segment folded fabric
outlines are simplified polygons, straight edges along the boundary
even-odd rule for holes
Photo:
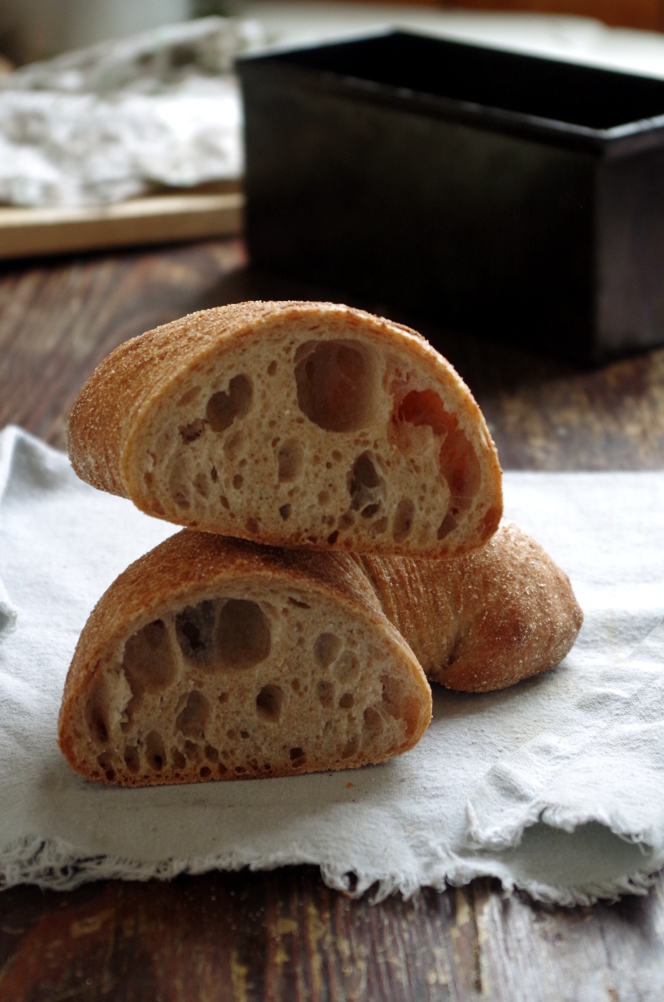
[[[76,479],[66,457],[14,427],[0,433],[0,780],[0,872],[4,886],[25,882],[63,889],[103,876],[142,879],[213,869],[262,868],[301,863],[317,863],[328,885],[359,895],[372,886],[376,901],[397,890],[408,896],[421,887],[463,883],[482,875],[498,876],[506,889],[523,888],[539,899],[570,904],[646,889],[651,875],[664,863],[664,742],[664,625],[664,473],[508,473],[505,477],[506,513],[540,541],[570,576],[587,621],[567,661],[551,672],[504,691],[480,696],[449,692],[434,685],[434,722],[416,749],[390,762],[357,770],[280,779],[131,790],[89,783],[72,773],[56,746],[57,717],[65,676],[80,630],[97,599],[121,570],[172,532],[174,527],[141,514],[127,501],[94,490]]]

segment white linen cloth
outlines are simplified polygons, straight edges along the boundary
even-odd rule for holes
[[[434,720],[416,749],[383,765],[343,772],[276,779],[131,790],[90,783],[72,773],[56,746],[57,715],[65,677],[79,632],[99,595],[130,562],[174,531],[174,527],[141,514],[129,502],[94,490],[76,478],[65,456],[12,426],[0,433],[0,673],[0,873],[5,886],[24,881],[61,889],[100,877],[144,879],[212,869],[269,868],[284,864],[315,863],[329,885],[360,895],[372,885],[376,900],[397,890],[408,896],[424,885],[460,884],[480,875],[496,875],[506,889],[523,888],[539,899],[572,905],[645,889],[664,859],[664,509],[664,473],[506,473],[506,513],[536,537],[570,575],[586,619],[578,642],[564,663],[546,675],[492,695],[454,694],[434,685]]]

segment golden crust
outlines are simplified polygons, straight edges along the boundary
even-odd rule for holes
[[[431,718],[431,694],[422,670],[401,636],[386,619],[371,587],[352,558],[344,554],[321,554],[314,551],[279,550],[221,536],[183,530],[141,558],[120,575],[98,602],[81,633],[66,681],[59,721],[59,746],[72,767],[87,778],[134,786],[194,782],[216,777],[202,775],[196,763],[150,777],[123,775],[110,777],[89,754],[81,754],[84,706],[95,684],[112,672],[114,652],[123,647],[126,639],[162,615],[164,610],[188,605],[215,593],[215,589],[229,582],[300,590],[311,602],[328,599],[345,615],[365,622],[385,638],[392,657],[407,682],[408,705],[403,711],[407,737],[387,755],[376,756],[361,748],[344,761],[330,761],[321,768],[354,768],[408,751],[420,739]],[[273,777],[311,771],[297,764],[291,769],[254,770],[251,776],[228,774],[225,779]]]
[[[496,529],[502,512],[501,473],[494,445],[477,404],[456,371],[414,330],[338,304],[298,302],[266,303],[257,302],[226,306],[196,313],[146,333],[119,346],[95,371],[83,388],[70,413],[67,432],[68,450],[74,469],[80,477],[97,488],[132,499],[144,512],[185,526],[253,540],[266,544],[362,551],[415,553],[464,552],[484,543]],[[451,531],[449,546],[444,538],[417,544],[412,537],[402,541],[387,532],[370,536],[359,531],[370,524],[360,520],[353,530],[339,526],[340,531],[300,531],[281,520],[274,511],[265,523],[257,510],[244,520],[229,512],[226,496],[210,512],[197,513],[195,518],[171,504],[167,511],[151,486],[153,476],[143,467],[153,441],[146,437],[151,415],[166,404],[191,373],[203,371],[208,360],[231,351],[242,351],[242,344],[256,334],[289,321],[301,323],[308,318],[322,323],[343,321],[346,330],[373,340],[382,349],[406,350],[411,358],[429,372],[434,385],[446,385],[454,401],[454,412],[461,421],[480,460],[482,481],[481,498],[473,524],[464,533]],[[194,502],[203,504],[194,491]]]
[[[558,664],[569,653],[584,619],[567,577],[537,542],[512,523],[505,520],[486,546],[456,560],[415,560],[410,558],[367,555],[358,558],[377,594],[387,618],[397,627],[416,655],[429,679],[452,689],[479,693],[501,689],[543,672]]]

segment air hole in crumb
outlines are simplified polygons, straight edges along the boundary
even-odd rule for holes
[[[298,600],[289,595],[288,599],[288,603],[293,606],[304,609],[310,609],[311,607],[310,605],[302,601]],[[298,628],[302,630],[302,624],[298,622]]]
[[[180,426],[179,431],[183,443],[190,444],[199,438],[205,430],[205,421],[199,418],[184,426]]]
[[[359,739],[357,735],[353,735],[345,744],[342,750],[341,755],[342,758],[348,758],[356,754],[359,748]]]
[[[144,473],[144,480],[147,487],[151,489],[153,482],[153,474],[149,471]]]
[[[236,766],[235,768],[235,772],[239,774],[243,774],[246,773],[246,768],[242,766]]]
[[[338,655],[342,645],[340,639],[332,633],[327,632],[320,635],[317,639],[314,646],[314,656],[319,665],[326,667],[330,665]]]
[[[329,545],[334,545],[339,537],[339,531],[335,530],[327,537],[327,541]]]
[[[332,458],[337,462],[340,462],[342,458],[342,453],[337,450],[333,450],[332,454]]]
[[[210,709],[209,703],[205,696],[197,690],[193,690],[188,694],[186,705],[176,718],[176,727],[184,736],[197,740],[202,740]]]
[[[203,766],[199,771],[200,776],[203,778],[208,778],[211,774],[211,770],[208,766]]]
[[[382,731],[384,726],[383,716],[374,706],[370,706],[365,709],[363,716],[363,723],[365,732],[368,739],[372,740],[378,736]]]
[[[166,763],[166,754],[163,740],[160,734],[156,731],[151,731],[148,735],[146,741],[146,756],[149,767],[155,771],[161,771]]]
[[[285,504],[279,508],[279,513],[282,519],[282,520],[286,521],[290,516],[291,512],[291,504]]]
[[[185,755],[188,760],[192,762],[198,762],[202,756],[198,744],[190,740],[186,740],[184,747]]]
[[[270,627],[267,618],[257,603],[241,599],[229,599],[220,611],[217,632],[217,647],[221,660],[225,667],[241,669],[250,668],[266,659],[270,653],[271,643]]]
[[[171,758],[174,766],[178,769],[183,769],[186,765],[186,760],[183,754],[179,750],[175,745],[171,750]]]
[[[277,362],[273,360],[269,365],[267,371],[269,376],[275,376],[277,369]]]
[[[398,543],[404,540],[409,534],[412,528],[415,511],[415,506],[413,500],[406,498],[402,498],[399,503],[394,517],[392,533],[394,541]]]
[[[349,480],[348,490],[351,496],[351,508],[356,511],[362,511],[364,517],[370,517],[377,512],[384,492],[383,483],[368,452],[364,452],[358,457],[353,465]],[[371,515],[364,515],[367,507],[371,508]]]
[[[208,498],[209,492],[207,480],[205,473],[199,472],[193,480],[193,485],[196,492],[204,498]]]
[[[212,432],[222,432],[231,426],[236,417],[242,417],[246,415],[251,405],[252,391],[251,383],[246,375],[242,374],[234,377],[230,380],[228,392],[218,392],[212,395],[208,401],[206,409],[206,416]]]
[[[243,731],[240,731],[240,735],[241,739],[245,740],[249,738],[249,732],[245,730],[241,730]]]
[[[396,402],[391,421],[391,431],[399,447],[408,451],[411,447],[411,436],[407,427],[429,426],[435,436],[440,436],[442,441],[439,456],[440,473],[450,488],[451,516],[463,515],[471,507],[473,499],[480,488],[482,477],[480,464],[474,447],[461,427],[457,415],[447,411],[441,398],[432,390],[415,391],[411,390],[400,402]],[[444,539],[455,527],[444,520],[438,531],[438,539]]]
[[[294,764],[299,765],[303,763],[305,758],[305,754],[302,748],[298,747],[294,747],[289,750],[289,755],[291,760]]]
[[[259,529],[258,520],[254,517],[249,517],[246,521],[246,527],[248,531],[254,534],[258,533]]]
[[[218,750],[214,747],[208,744],[204,750],[204,755],[208,761],[215,763],[219,760],[219,754]]]
[[[304,415],[315,424],[327,431],[346,432],[358,430],[370,423],[375,409],[375,383],[370,349],[355,341],[329,341],[309,342],[300,346],[296,354],[295,376],[298,404]]]
[[[319,701],[323,707],[328,708],[333,705],[334,697],[334,687],[332,683],[326,680],[321,680],[317,683],[316,690]]]
[[[340,516],[339,521],[339,525],[341,529],[346,529],[352,527],[355,521],[355,515],[350,511],[346,511]]]
[[[292,438],[285,441],[279,448],[277,452],[278,474],[278,479],[280,483],[290,482],[296,479],[302,468],[304,457],[304,446],[297,440]]]
[[[346,650],[341,655],[336,662],[334,666],[334,672],[339,681],[343,682],[347,682],[356,678],[359,672],[359,662],[357,657],[353,652]]]
[[[238,474],[233,477],[233,485],[234,489],[239,490],[243,485],[243,479],[242,475]]]
[[[226,774],[228,770],[226,765],[222,762],[219,762],[217,769],[218,772],[220,776],[222,776]]]
[[[98,756],[97,762],[104,771],[105,776],[108,781],[112,781],[115,777],[115,770],[112,764],[113,760],[111,754],[108,752],[104,752]]]
[[[339,707],[343,709],[349,709],[353,707],[354,703],[354,698],[352,693],[344,693],[341,697],[339,701]]]
[[[125,763],[130,772],[137,773],[140,767],[140,758],[137,746],[127,745],[124,750],[124,757]]]
[[[269,684],[263,687],[260,691],[256,699],[257,715],[262,719],[273,723],[278,721],[281,715],[281,711],[284,695],[282,689],[278,686]]]
[[[229,694],[227,692],[223,692],[219,694],[218,698],[218,702],[223,705],[223,704],[227,703],[229,698]]]
[[[188,497],[181,491],[176,491],[173,496],[173,499],[177,506],[181,508],[187,509],[191,506]]]
[[[458,523],[456,518],[452,513],[448,512],[439,527],[437,533],[438,540],[443,540],[457,527]]]
[[[212,481],[216,483],[218,479],[218,473],[216,467],[213,465],[211,468],[210,473],[210,477]]]
[[[291,687],[295,692],[299,692],[300,690],[300,683],[299,679],[296,679],[296,678],[291,680]]]
[[[197,664],[205,664],[210,662],[213,654],[213,638],[215,614],[213,601],[206,600],[194,606],[188,606],[175,616],[176,635],[183,654],[188,660]]]
[[[393,677],[383,674],[380,679],[382,688],[382,704],[385,711],[396,720],[403,720],[406,726],[406,735],[410,736],[414,731],[419,718],[419,708],[416,700],[411,696],[405,696],[399,682]]]
[[[330,499],[330,495],[328,491],[321,491],[318,496],[318,501],[321,506],[327,505]]]
[[[220,502],[223,508],[227,510],[231,507],[230,506],[227,498],[223,495],[221,495],[220,498]]]
[[[129,638],[125,646],[123,661],[123,668],[133,694],[138,697],[146,692],[157,692],[163,690],[173,681],[176,671],[176,665],[167,630],[163,621],[159,619],[149,624]]]
[[[86,722],[91,735],[94,740],[101,744],[106,744],[109,740],[109,728],[107,714],[106,698],[103,683],[98,683],[93,689],[86,705]]]
[[[364,519],[368,519],[374,516],[378,511],[381,503],[379,503],[369,505],[362,510],[361,514]]]

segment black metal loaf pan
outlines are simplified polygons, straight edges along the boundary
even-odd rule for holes
[[[249,251],[255,263],[400,307],[417,315],[570,358],[591,361],[664,342],[664,81],[399,32],[351,41],[239,60],[245,104]]]

